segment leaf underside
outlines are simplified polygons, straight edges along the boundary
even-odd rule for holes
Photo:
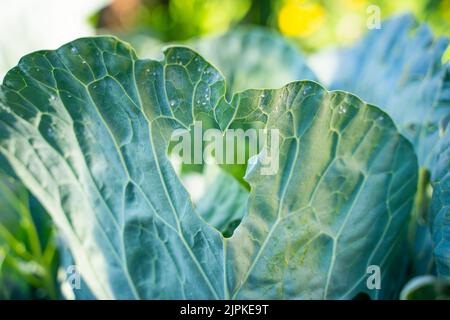
[[[439,127],[444,118],[450,114],[450,63],[442,63],[442,57],[449,44],[449,39],[444,37],[435,39],[429,27],[424,24],[418,27],[414,17],[410,15],[403,15],[383,21],[382,30],[372,30],[355,47],[344,50],[339,54],[337,63],[339,68],[333,77],[331,87],[335,89],[347,90],[359,96],[364,100],[382,107],[393,119],[402,134],[411,141],[415,148],[419,161],[420,166],[430,170],[433,166],[431,162],[432,149],[439,139]]]
[[[444,127],[450,114],[450,64],[442,62],[442,57],[449,44],[449,39],[444,37],[434,38],[431,29],[425,24],[419,26],[412,15],[403,15],[383,21],[381,30],[372,30],[354,47],[343,50],[338,54],[337,65],[339,66],[332,78],[331,88],[351,91],[365,100],[378,105],[391,116],[402,134],[413,144],[421,168],[421,174],[409,233],[410,251],[410,271],[412,275],[434,273],[433,248],[429,227],[429,181],[421,179],[428,176],[428,171],[434,170],[433,153],[439,139],[440,128]]]
[[[81,273],[97,298],[192,299],[232,298],[237,299],[265,298],[270,299],[350,298],[363,291],[373,298],[390,298],[397,292],[401,283],[399,275],[404,258],[402,247],[404,232],[417,182],[417,163],[411,144],[399,134],[389,117],[382,111],[345,92],[329,92],[313,81],[299,81],[275,90],[249,90],[236,94],[229,101],[225,97],[225,82],[221,75],[199,55],[183,46],[166,49],[163,61],[139,60],[130,46],[111,37],[96,37],[76,40],[54,51],[41,51],[26,56],[7,75],[1,88],[2,106],[0,110],[0,150],[20,178],[44,205],[65,236]],[[178,128],[189,128],[195,120],[207,117],[223,130],[258,122],[268,129],[278,129],[281,135],[278,173],[274,175],[262,175],[258,161],[246,174],[251,188],[245,217],[231,238],[225,238],[197,214],[188,194],[168,160],[167,149],[171,133]],[[382,272],[381,290],[369,290],[366,285],[367,265],[380,265]]]
[[[435,165],[432,172],[433,194],[430,212],[430,223],[434,246],[434,253],[436,258],[437,272],[440,277],[450,277],[450,126],[448,126],[445,134],[438,145],[436,152]]]

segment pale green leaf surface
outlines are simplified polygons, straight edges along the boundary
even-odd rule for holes
[[[350,298],[360,292],[366,292],[373,298],[393,297],[399,291],[404,232],[417,182],[417,162],[411,144],[399,134],[389,117],[383,112],[345,92],[328,92],[315,82],[299,81],[276,90],[250,90],[234,95],[229,103],[225,98],[225,82],[218,72],[193,51],[182,47],[168,48],[162,61],[138,60],[130,47],[114,38],[100,37],[79,39],[54,51],[37,52],[25,57],[6,76],[2,89],[5,104],[0,113],[0,150],[26,185],[42,202],[66,237],[79,269],[97,298],[242,298]],[[257,122],[281,132],[279,170],[275,175],[261,175],[258,160],[246,172],[251,187],[247,214],[231,238],[227,239],[197,215],[186,191],[167,158],[168,141],[174,129],[188,127],[198,118],[210,117],[220,129]],[[382,272],[382,289],[368,291],[366,267],[373,264],[380,265]]]

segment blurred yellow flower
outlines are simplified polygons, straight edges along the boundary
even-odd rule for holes
[[[289,0],[283,5],[278,14],[278,24],[281,31],[283,33],[290,36],[299,36],[304,37],[310,35],[318,30],[324,22],[325,18],[325,10],[321,5],[302,0]]]
[[[441,3],[441,8],[440,8],[442,13],[444,17],[447,21],[450,21],[450,0],[443,0]]]
[[[367,1],[365,0],[345,0],[344,2],[348,8],[349,7],[352,10],[358,10],[362,8],[363,6],[367,4]]]

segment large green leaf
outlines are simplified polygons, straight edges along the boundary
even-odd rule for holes
[[[430,225],[434,243],[434,252],[436,259],[437,269],[438,275],[445,277],[450,277],[450,126],[447,127],[447,132],[440,142],[436,151],[435,166],[432,173],[433,189],[433,195],[431,205]]]
[[[389,117],[382,111],[345,92],[328,92],[315,82],[299,81],[277,90],[250,90],[237,94],[228,102],[225,98],[225,83],[220,74],[201,57],[187,48],[174,47],[167,50],[162,61],[138,60],[130,47],[114,38],[100,37],[76,40],[54,51],[42,51],[26,56],[6,76],[2,89],[5,104],[0,113],[0,151],[8,160],[18,175],[46,207],[66,237],[83,277],[98,298],[348,298],[365,291],[373,298],[390,298],[399,290],[404,256],[402,249],[403,237],[417,182],[417,161],[410,143],[399,134]],[[225,239],[222,234],[202,220],[195,211],[188,195],[167,158],[168,141],[174,129],[191,127],[195,119],[209,118],[222,130],[258,122],[266,128],[279,130],[279,170],[273,175],[262,175],[260,169],[264,152],[253,158],[246,175],[251,187],[247,214],[231,238]],[[369,290],[366,285],[368,265],[379,265],[382,272],[381,290]]]
[[[400,130],[413,144],[417,153],[420,166],[430,169],[431,152],[439,137],[439,124],[442,119],[450,114],[450,65],[442,63],[442,56],[449,43],[449,39],[443,37],[434,40],[432,32],[426,24],[418,27],[413,15],[402,15],[382,22],[382,30],[371,30],[355,47],[342,51],[338,58],[339,69],[334,74],[331,87],[335,89],[339,89],[351,91],[367,101],[380,106],[393,118]]]
[[[351,91],[367,101],[380,106],[391,116],[402,134],[411,141],[414,146],[421,168],[418,189],[414,209],[412,214],[414,218],[410,227],[409,236],[411,263],[411,276],[427,273],[432,269],[432,242],[428,227],[429,203],[431,195],[427,170],[431,170],[433,149],[439,138],[439,125],[450,113],[450,67],[448,63],[443,64],[442,57],[449,43],[447,38],[435,38],[427,25],[418,26],[413,15],[401,15],[382,22],[382,30],[372,30],[355,46],[339,53],[337,63],[339,67],[334,74],[331,88]]]

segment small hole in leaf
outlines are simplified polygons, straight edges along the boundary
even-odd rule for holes
[[[222,235],[226,238],[231,238],[235,230],[239,225],[240,224],[242,219],[237,219],[232,221],[227,225],[227,227],[222,231]]]

